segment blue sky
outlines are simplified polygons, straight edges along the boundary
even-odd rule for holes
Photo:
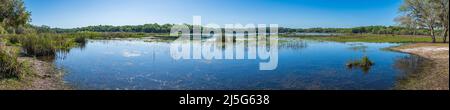
[[[150,23],[185,23],[192,24],[192,16],[202,16],[203,24],[210,23],[216,23],[221,25],[238,23],[245,24],[251,23],[258,24],[278,24],[284,27],[306,28],[319,27],[349,27],[375,25],[395,25],[394,19],[398,14],[398,8],[402,2],[401,0],[24,0],[29,11],[32,11],[32,24],[39,25],[47,25],[52,27],[69,28],[79,27],[93,25],[134,25]]]

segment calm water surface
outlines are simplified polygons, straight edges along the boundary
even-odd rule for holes
[[[260,61],[256,60],[174,60],[170,55],[170,42],[145,42],[145,40],[89,40],[85,47],[81,48],[74,48],[69,52],[58,56],[65,56],[54,61],[57,67],[63,69],[66,73],[64,80],[78,89],[111,90],[121,89],[142,90],[260,90],[320,90],[324,89],[329,90],[339,89],[350,90],[373,89],[381,90],[394,88],[405,74],[412,71],[418,67],[416,63],[421,61],[413,56],[406,54],[383,50],[383,48],[399,45],[390,43],[345,43],[327,42],[309,41],[298,39],[286,38],[279,42],[279,60],[278,69],[271,71],[259,71],[259,65]],[[350,69],[345,66],[347,62],[359,59],[364,56],[368,56],[376,64],[369,70],[365,71],[361,69]]]

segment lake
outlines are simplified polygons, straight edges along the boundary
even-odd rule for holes
[[[400,45],[393,43],[347,43],[312,41],[293,38],[280,38],[278,69],[270,71],[263,71],[259,70],[259,60],[174,60],[170,55],[170,41],[149,41],[142,39],[89,40],[87,44],[81,48],[75,48],[66,53],[60,53],[58,58],[54,60],[55,65],[66,72],[64,79],[67,83],[77,89],[88,90],[385,90],[394,89],[405,77],[417,70],[421,63],[424,59],[412,55],[384,50],[384,48]],[[349,61],[361,59],[363,56],[367,56],[376,64],[368,70],[356,68],[348,68],[346,65]]]

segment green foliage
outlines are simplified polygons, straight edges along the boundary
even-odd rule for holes
[[[150,36],[150,34],[144,33],[134,33],[116,32],[92,32],[85,31],[81,32],[73,33],[64,34],[60,34],[70,38],[78,38],[78,40],[82,40],[82,38],[87,39],[103,39],[120,38],[139,38],[146,37]]]
[[[363,27],[345,28],[317,28],[301,29],[281,28],[279,30],[280,33],[291,33],[295,32],[304,33],[335,33],[354,34],[388,34],[407,35],[428,35],[428,31],[425,29],[416,29],[414,30],[409,28],[396,26],[361,26]]]
[[[24,64],[18,61],[17,56],[17,50],[16,50],[12,48],[7,48],[3,46],[0,45],[0,78],[18,78],[27,71],[24,70],[26,69]]]
[[[67,29],[55,28],[51,28],[48,26],[34,26],[32,27],[40,33],[68,33],[87,32],[101,32],[120,33],[169,33],[173,25],[174,24],[167,24],[161,25],[155,23],[155,24],[134,25],[118,26],[103,25],[93,26],[83,27],[79,28]]]
[[[18,37],[12,36],[13,37],[8,37],[8,40],[10,44],[16,44],[20,42]]]
[[[365,56],[361,59],[360,64],[360,66],[365,67],[369,67],[373,65],[374,63],[366,56]]]
[[[448,36],[449,13],[449,0],[404,0],[403,4],[399,9],[402,14],[401,16],[397,18],[397,21],[403,25],[405,25],[411,28],[415,28],[419,27],[421,28],[425,28],[429,30],[429,34],[433,40],[432,42],[436,42],[436,36],[440,33],[444,39],[443,38],[444,43],[447,40],[445,40]],[[440,31],[441,32],[436,32],[436,31]]]
[[[28,23],[30,20],[31,13],[27,11],[22,0],[0,0],[0,23],[1,21],[5,28],[13,28],[13,33],[15,33],[15,30],[20,26],[22,26]]]
[[[23,50],[29,55],[36,56],[54,56],[56,53],[56,47],[53,45],[55,44],[49,36],[44,36],[40,37],[35,35],[24,35],[22,36],[18,36],[22,45]]]
[[[386,42],[393,43],[415,43],[432,42],[432,38],[425,36],[421,36],[401,35],[387,35],[369,34],[347,34],[349,35],[333,36],[296,36],[305,39],[317,40],[326,41],[345,42],[367,42],[382,43]]]
[[[6,31],[1,24],[0,22],[0,34],[6,34],[7,32]]]
[[[367,56],[364,56],[361,60],[351,61],[348,63],[347,62],[347,67],[350,68],[360,68],[365,72],[367,73],[374,64]]]
[[[365,56],[360,60],[352,61],[347,64],[348,67],[371,67],[374,63],[366,56]]]
[[[85,44],[87,41],[86,37],[80,36],[76,37],[75,37],[74,41],[77,43],[81,44]]]
[[[66,51],[75,46],[76,46],[76,42],[72,39],[59,34],[23,34],[21,35],[12,35],[8,37],[10,42],[15,41],[13,42],[19,43],[23,50],[27,55],[34,56],[55,56],[57,52],[62,51]]]

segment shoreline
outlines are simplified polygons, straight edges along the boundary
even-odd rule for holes
[[[395,47],[389,48],[394,51],[406,53],[419,56],[424,58],[430,60],[430,62],[425,62],[423,65],[422,70],[417,73],[412,73],[414,75],[408,76],[408,80],[405,81],[395,87],[396,90],[449,90],[449,43],[413,43],[411,44],[406,44]]]
[[[64,73],[60,71],[55,68],[54,67],[52,63],[39,60],[35,58],[29,57],[20,57],[19,56],[18,61],[25,63],[30,72],[22,75],[20,78],[8,79],[1,79],[0,82],[0,90],[70,90],[73,89],[62,80]]]

